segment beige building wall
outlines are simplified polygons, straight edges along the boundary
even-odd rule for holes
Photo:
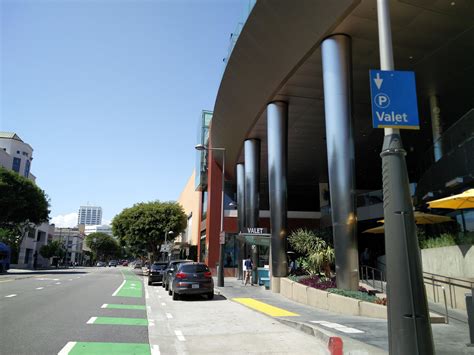
[[[199,221],[201,192],[195,190],[195,171],[193,171],[178,199],[178,203],[180,203],[184,210],[188,218],[188,226],[185,233],[181,237],[181,242],[186,242],[192,245],[197,245],[199,238]]]

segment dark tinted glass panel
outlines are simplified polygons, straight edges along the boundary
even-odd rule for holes
[[[166,264],[153,264],[151,268],[153,270],[162,270],[166,268]]]
[[[188,273],[205,272],[209,271],[209,269],[206,265],[198,264],[196,265],[182,265],[180,269],[180,271],[185,272],[183,273]]]

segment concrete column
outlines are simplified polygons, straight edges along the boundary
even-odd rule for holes
[[[237,193],[238,226],[239,232],[243,231],[245,224],[245,167],[243,163],[236,164]],[[245,251],[245,241],[238,241],[238,261],[237,259],[238,266],[238,279],[243,279],[243,272],[242,261],[246,258]]]
[[[435,94],[429,97],[430,102],[431,124],[432,128],[433,146],[433,151],[435,162],[442,158],[443,150],[442,141],[440,140],[442,133],[441,121],[441,117],[438,97]]]
[[[259,197],[260,175],[260,140],[256,139],[249,139],[244,141],[245,172],[245,219],[246,227],[258,227],[259,219]],[[258,248],[252,246],[250,250],[253,264],[256,268],[258,264]],[[256,271],[253,274],[252,282],[256,284],[257,278]]]
[[[351,99],[351,40],[349,36],[340,34],[326,38],[322,44],[323,79],[328,166],[332,223],[336,262],[337,287],[349,290],[357,290],[359,280],[357,238],[356,229],[357,223],[355,193],[355,161]]]
[[[270,204],[271,244],[271,268],[272,276],[277,277],[286,277],[288,272],[286,252],[287,246],[287,164],[288,110],[288,103],[279,101],[268,104],[267,109],[268,165],[269,200]]]

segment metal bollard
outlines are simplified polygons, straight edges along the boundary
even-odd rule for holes
[[[468,318],[468,322],[470,338],[470,343],[466,345],[473,348],[474,346],[474,305],[472,299],[472,297],[474,293],[474,289],[473,288],[472,293],[467,293],[465,294],[466,306]]]

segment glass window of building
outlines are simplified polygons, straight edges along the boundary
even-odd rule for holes
[[[18,173],[20,172],[21,159],[16,157],[14,159],[13,157],[12,170]]]

